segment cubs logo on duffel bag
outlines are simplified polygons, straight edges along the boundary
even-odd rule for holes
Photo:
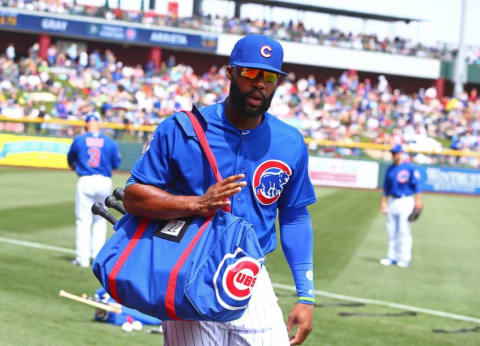
[[[254,258],[246,256],[241,257],[240,255],[244,255],[244,250],[239,248],[232,254],[226,254],[219,265],[213,279],[214,281],[217,299],[222,306],[229,310],[236,310],[245,308],[251,295],[258,275],[262,267],[262,263]]]

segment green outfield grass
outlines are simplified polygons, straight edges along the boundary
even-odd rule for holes
[[[471,317],[480,321],[480,199],[466,196],[424,195],[425,210],[419,221],[413,225],[414,241],[413,263],[410,268],[384,267],[378,264],[378,260],[385,255],[386,245],[385,219],[379,210],[381,192],[326,188],[317,188],[318,203],[310,207],[315,231],[315,271],[316,289],[321,291],[316,301],[323,306],[315,308],[315,327],[305,345],[422,345],[480,345],[480,323],[465,321],[423,313],[408,314],[408,306]],[[64,249],[74,249],[74,191],[77,178],[73,172],[0,167],[0,345],[162,345],[162,336],[147,333],[148,327],[139,332],[123,333],[119,327],[93,321],[93,308],[58,296],[60,289],[79,295],[85,293],[92,295],[99,285],[91,270],[71,266],[73,255]],[[277,250],[267,258],[267,267],[274,282],[278,284],[294,285],[281,251]],[[401,309],[370,303],[360,306],[348,306],[349,301],[325,297],[323,291],[352,297],[408,305]],[[276,288],[280,303],[286,317],[295,300],[294,292],[284,288]],[[6,242],[16,240],[58,247],[51,249],[43,249]],[[114,178],[114,186],[123,186],[128,175],[118,173]],[[452,333],[434,333],[434,329],[442,329]],[[350,317],[343,317],[345,313],[355,313]]]

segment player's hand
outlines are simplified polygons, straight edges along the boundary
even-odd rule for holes
[[[387,205],[382,203],[381,208],[381,212],[384,214],[388,213],[387,212]]]
[[[244,173],[228,177],[223,180],[212,185],[203,196],[198,197],[196,204],[196,214],[207,217],[213,215],[218,210],[226,207],[230,205],[229,198],[240,192],[243,187],[246,186],[246,182],[241,180],[245,177]]]
[[[296,327],[295,335],[294,333],[290,338],[290,345],[299,345],[303,343],[311,331],[313,327],[313,317],[314,305],[308,304],[296,303],[292,309],[288,318],[287,323],[287,328],[289,336],[295,325]]]

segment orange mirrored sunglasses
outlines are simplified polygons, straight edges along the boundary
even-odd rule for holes
[[[259,73],[263,72],[263,80],[266,82],[274,82],[278,80],[278,73],[263,70],[254,68],[241,67],[243,68],[239,68],[240,74],[241,76],[252,80],[256,78],[259,74]]]

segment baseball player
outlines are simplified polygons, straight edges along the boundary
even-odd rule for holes
[[[100,132],[100,117],[97,113],[87,114],[85,119],[87,132],[82,135],[75,137],[67,155],[68,165],[76,172],[79,177],[76,188],[75,203],[76,225],[76,257],[72,263],[82,267],[90,267],[90,260],[95,257],[105,242],[107,229],[105,219],[97,215],[92,215],[91,206],[96,202],[103,202],[112,191],[112,169],[117,169],[121,163],[121,157],[117,145],[113,139]]]
[[[312,328],[314,295],[312,255],[313,233],[307,206],[317,201],[308,174],[308,152],[302,136],[298,130],[286,124],[267,112],[281,75],[286,75],[281,69],[283,58],[283,49],[280,43],[263,35],[250,35],[244,37],[236,43],[231,53],[227,74],[231,83],[228,98],[223,102],[200,109],[207,139],[217,160],[219,171],[225,179],[214,185],[209,166],[203,166],[199,158],[202,154],[191,128],[175,115],[166,119],[158,126],[146,151],[134,166],[125,190],[124,205],[129,213],[156,219],[166,219],[196,215],[208,216],[229,205],[233,214],[244,218],[253,225],[264,254],[272,252],[277,246],[275,223],[278,210],[282,247],[293,274],[299,299],[290,312],[286,326],[266,268],[262,269],[256,281],[248,308],[240,319],[223,323],[199,321],[164,321],[165,345],[294,345],[303,343]]]
[[[420,180],[420,174],[412,164],[403,161],[403,149],[401,145],[394,145],[391,150],[393,162],[387,169],[383,187],[383,194],[381,202],[381,210],[387,217],[386,226],[389,239],[387,257],[380,260],[380,263],[387,266],[392,265],[397,265],[400,267],[408,267],[411,261],[412,239],[410,224],[408,218],[414,208],[422,209],[422,202],[419,184]]]

